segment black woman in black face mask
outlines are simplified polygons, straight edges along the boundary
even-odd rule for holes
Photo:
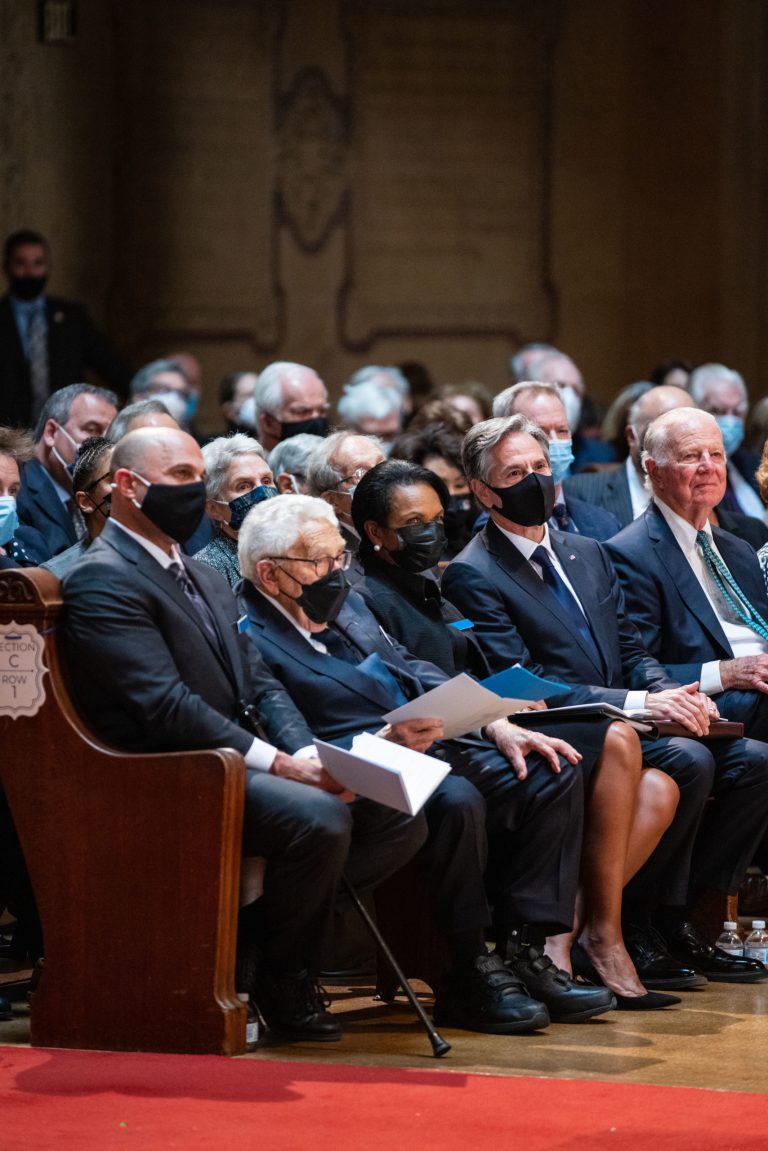
[[[489,674],[487,663],[459,610],[443,598],[433,570],[446,553],[446,514],[451,499],[443,480],[429,469],[398,459],[391,459],[374,467],[359,481],[352,502],[352,518],[361,539],[360,554],[366,577],[357,589],[386,631],[415,653],[452,675],[466,670],[481,678]]]
[[[243,432],[213,439],[202,448],[206,471],[206,511],[215,524],[213,537],[193,558],[218,570],[234,588],[241,578],[238,556],[238,532],[247,514],[254,505],[278,495],[272,472],[259,442]]]

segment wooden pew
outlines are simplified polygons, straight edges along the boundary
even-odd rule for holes
[[[68,676],[88,676],[88,667],[65,668],[59,631],[62,609],[58,579],[38,569],[0,571],[0,775],[24,851],[42,921],[45,959],[31,1006],[32,1045],[234,1055],[245,1051],[246,1009],[235,996],[234,973],[245,768],[242,757],[232,749],[172,754],[137,755],[115,752],[92,735],[73,708]]]

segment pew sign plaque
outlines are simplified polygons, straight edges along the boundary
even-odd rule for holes
[[[9,715],[14,718],[22,716],[31,717],[37,714],[45,701],[44,676],[47,670],[43,660],[45,644],[43,637],[33,625],[19,625],[12,621],[0,629],[0,715]]]

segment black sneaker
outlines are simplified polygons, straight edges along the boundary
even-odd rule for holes
[[[435,1000],[434,1019],[436,1025],[495,1034],[511,1034],[539,1029],[548,1026],[549,1016],[546,1007],[529,996],[520,981],[497,955],[482,955],[477,958],[472,967],[451,971],[442,984]]]
[[[331,1042],[341,1039],[341,1029],[338,1023],[326,1009],[330,1002],[325,996],[317,981],[305,971],[278,976],[274,976],[261,966],[256,975],[255,983],[250,993],[269,1030],[275,1038],[287,1041]]]
[[[574,980],[568,973],[558,968],[540,947],[529,945],[508,951],[507,964],[514,974],[522,981],[529,993],[545,1004],[553,1022],[570,1023],[584,1022],[593,1017],[616,1008],[616,999],[610,989]]]

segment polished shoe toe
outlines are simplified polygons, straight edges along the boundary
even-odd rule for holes
[[[547,1026],[550,1020],[546,1007],[529,996],[521,983],[497,955],[484,955],[478,957],[472,966],[452,971],[442,983],[435,1000],[434,1019],[436,1025],[494,1034],[511,1034],[536,1030]]]
[[[688,990],[706,985],[708,981],[706,975],[670,955],[660,935],[649,925],[641,926],[624,924],[623,931],[625,946],[635,967],[638,977],[645,987],[652,989]]]
[[[553,1022],[570,1023],[583,1022],[615,1008],[617,1001],[609,988],[576,981],[564,971],[556,967],[540,947],[523,946],[508,956],[508,966],[523,983],[530,995],[544,1003]]]
[[[664,937],[672,955],[684,962],[689,962],[706,975],[707,979],[714,982],[749,983],[765,982],[768,978],[768,967],[754,959],[730,955],[716,946],[690,921],[686,921],[673,931],[668,931]]]

